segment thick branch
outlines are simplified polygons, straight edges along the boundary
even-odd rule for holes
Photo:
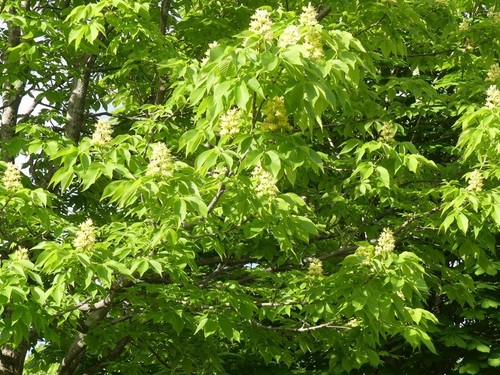
[[[166,32],[168,25],[168,14],[170,10],[171,4],[171,0],[162,0],[161,4],[160,17],[159,29],[162,34],[166,34]]]
[[[109,295],[105,298],[97,303],[89,305],[89,310],[82,310],[85,311],[91,311],[87,317],[84,323],[70,347],[70,348],[63,359],[58,370],[58,375],[71,375],[75,373],[86,352],[85,336],[87,331],[94,326],[106,316],[110,308],[110,304],[113,296]],[[82,309],[85,305],[84,305],[79,307]],[[94,309],[90,310],[92,306]]]
[[[68,351],[62,361],[57,374],[60,375],[71,375],[75,373],[76,368],[80,362],[86,350],[84,340],[85,334],[81,332],[78,332],[77,336],[71,345]]]
[[[319,22],[321,22],[332,10],[332,8],[330,7],[326,7],[323,11],[319,12],[316,16],[316,20]]]
[[[131,341],[131,336],[126,336],[119,341],[116,345],[114,349],[103,358],[101,360],[99,363],[93,366],[84,372],[83,375],[93,375],[98,373],[102,369],[109,363],[115,360],[120,357],[120,356],[126,348],[127,344]]]

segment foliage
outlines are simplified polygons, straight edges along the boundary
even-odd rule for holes
[[[301,1],[170,1],[126,0],[22,2],[7,0],[0,5],[2,110],[0,182],[0,373],[38,374],[145,373],[253,373],[494,374],[500,364],[499,315],[500,141],[500,13],[495,1],[445,0],[325,1],[319,6]]]

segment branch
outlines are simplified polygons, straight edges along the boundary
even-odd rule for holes
[[[150,351],[161,364],[167,368],[171,368],[169,364],[164,360],[161,357],[153,348],[152,346],[149,346],[149,349]]]
[[[260,328],[266,329],[272,331],[296,332],[300,333],[312,331],[324,328],[342,329],[349,330],[353,327],[335,325],[334,322],[330,322],[314,326],[297,328],[281,326],[277,327],[264,325],[256,321],[252,321],[253,324]]]
[[[372,24],[366,28],[361,30],[353,35],[355,36],[356,37],[361,34],[368,31],[374,27],[378,26],[385,18],[386,16],[386,14],[384,14],[381,19],[373,24]]]
[[[102,309],[106,307],[108,307],[111,302],[111,295],[107,295],[105,298],[93,304],[84,304],[77,309],[83,312],[94,311]]]
[[[78,332],[77,336],[71,345],[67,353],[61,362],[57,374],[60,375],[69,375],[74,374],[75,371],[86,350],[85,344],[84,342],[85,334],[81,332]]]
[[[69,312],[73,311],[87,304],[91,299],[90,297],[88,298],[87,298],[83,301],[77,304],[62,311],[53,316],[55,317],[59,317],[64,315]]]
[[[168,15],[171,5],[171,0],[162,0],[161,4],[160,15],[160,22],[159,27],[160,33],[164,34],[165,36],[168,23]]]
[[[441,207],[437,206],[432,209],[426,212],[419,214],[415,214],[404,222],[400,227],[396,229],[393,233],[395,235],[403,231],[409,225],[415,220],[424,216],[429,215],[433,213],[438,211]]]
[[[352,246],[346,246],[339,249],[333,252],[321,255],[316,257],[317,259],[321,260],[325,260],[329,259],[333,257],[344,256],[346,256],[354,252],[359,246],[355,245],[350,245]],[[313,259],[311,258],[308,258],[304,259],[304,262],[309,262]]]
[[[316,20],[319,22],[321,22],[332,10],[332,8],[330,7],[326,7],[323,11],[319,12],[316,16]]]
[[[85,375],[92,375],[98,373],[100,369],[104,368],[108,363],[118,358],[122,354],[125,349],[127,344],[131,341],[131,336],[126,336],[119,341],[115,346],[113,350],[104,357],[102,359],[99,363],[93,366],[82,374]]]
[[[221,183],[218,189],[218,190],[210,203],[207,208],[207,213],[210,213],[215,207],[217,203],[223,194],[225,190],[225,185],[222,183]]]

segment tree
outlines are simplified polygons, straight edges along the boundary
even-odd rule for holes
[[[494,374],[500,364],[499,263],[500,193],[500,118],[499,15],[496,1],[428,0],[343,1],[307,2],[184,0],[21,1],[5,0],[0,3],[2,109],[0,182],[0,374],[195,373],[253,373]]]

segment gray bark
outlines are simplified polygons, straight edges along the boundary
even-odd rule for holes
[[[23,82],[18,82],[14,84],[8,82],[3,85],[2,103],[3,109],[0,126],[0,141],[3,142],[10,140],[14,135],[20,103],[22,99],[25,83]],[[0,354],[0,375],[21,375],[23,371],[25,357],[29,346],[27,341],[23,340],[17,347],[7,344],[1,347]],[[18,46],[21,42],[22,29],[9,23],[8,22],[9,44],[12,47]],[[4,160],[9,160],[10,158],[4,150],[0,150],[0,157]],[[20,5],[25,9],[29,9],[29,1],[23,1]],[[1,61],[3,63],[7,57],[6,54],[2,54]],[[7,309],[3,314],[11,314]],[[15,9],[10,11],[14,13]]]
[[[85,115],[85,104],[90,80],[91,70],[95,61],[95,56],[88,56],[83,58],[82,59],[79,77],[75,77],[72,86],[72,91],[69,99],[68,110],[66,116],[67,124],[66,122],[65,131],[66,135],[71,139],[76,142],[79,142],[84,125]]]
[[[83,324],[82,329],[77,334],[61,363],[57,373],[59,375],[72,375],[76,373],[76,371],[85,355],[87,349],[85,342],[86,332],[93,327],[103,319],[104,319],[109,311],[112,298],[111,295],[93,305],[82,305],[79,309],[85,312],[87,307],[92,308],[97,308],[97,310],[92,310],[90,311],[86,320]]]
[[[9,140],[13,137],[15,130],[19,108],[22,99],[24,87],[24,82],[18,82],[14,84],[7,82],[3,86],[2,103],[3,109],[0,126],[0,141],[4,142]],[[22,31],[19,26],[14,26],[10,23],[7,24],[9,36],[9,46],[14,47],[18,46],[21,42]],[[1,151],[1,158],[4,160],[8,160],[8,156],[5,151]],[[2,53],[2,64],[7,58],[6,53]],[[23,2],[23,5],[27,6],[27,2]]]
[[[20,346],[14,349],[8,345],[3,346],[0,353],[0,375],[21,375],[23,371],[24,364],[24,360],[28,349],[28,345],[26,341],[23,341]]]

